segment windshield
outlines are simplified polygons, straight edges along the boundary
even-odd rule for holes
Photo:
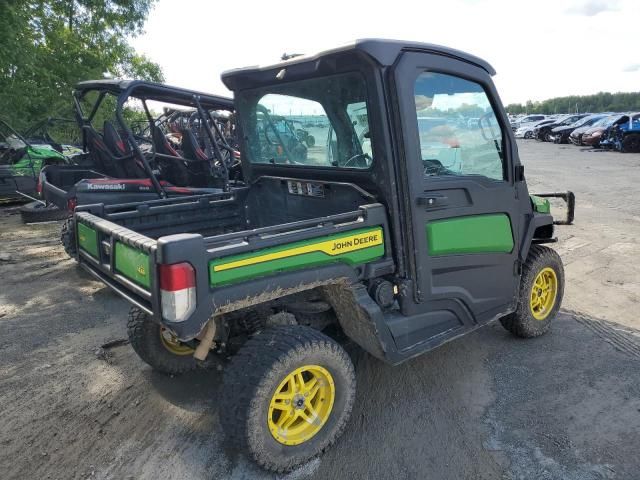
[[[286,83],[240,92],[237,97],[237,104],[248,149],[247,159],[253,163],[364,169],[369,167],[373,160],[370,137],[364,78],[358,73],[345,74]]]

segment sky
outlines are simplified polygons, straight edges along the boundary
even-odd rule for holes
[[[151,11],[143,34],[131,40],[132,46],[162,66],[167,84],[218,94],[230,94],[220,80],[220,73],[229,69],[253,65],[265,65],[277,62],[283,53],[313,53],[344,44],[359,38],[386,38],[434,43],[463,50],[489,61],[497,71],[494,81],[504,104],[569,95],[584,95],[605,91],[640,91],[640,54],[638,50],[640,10],[640,0],[394,0],[342,1],[326,0],[311,2],[281,0],[272,2],[237,0],[221,2],[209,0],[159,0]]]

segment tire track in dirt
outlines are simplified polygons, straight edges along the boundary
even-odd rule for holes
[[[571,310],[563,309],[563,312],[571,316],[578,322],[606,341],[618,350],[636,358],[640,358],[640,334],[633,330],[609,321],[597,319],[587,315]]]

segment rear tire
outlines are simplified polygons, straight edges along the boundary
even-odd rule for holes
[[[68,218],[70,214],[68,211],[60,209],[54,205],[44,205],[40,202],[34,201],[23,206],[19,209],[23,223],[35,223],[62,220]]]
[[[624,137],[622,144],[622,152],[627,153],[636,153],[640,152],[640,134],[629,134]]]
[[[555,250],[541,245],[532,245],[523,269],[521,279],[517,311],[499,320],[504,328],[516,336],[524,338],[530,338],[542,335],[550,328],[551,322],[559,310],[562,300],[564,289],[564,272],[562,260]],[[544,296],[544,291],[548,283],[554,283],[553,287]],[[544,282],[546,277],[549,282]],[[541,290],[543,295],[538,295]],[[548,297],[553,294],[553,298]]]
[[[75,231],[75,225],[72,217],[66,219],[62,226],[61,231],[61,242],[63,246],[65,251],[70,257],[75,258],[77,254]]]
[[[198,362],[193,356],[194,349],[175,339],[159,324],[154,322],[148,314],[136,307],[132,307],[129,313],[127,328],[128,337],[132,347],[141,359],[155,370],[164,374],[177,375],[193,370],[198,366]]]
[[[220,413],[221,422],[230,441],[247,452],[263,468],[280,473],[289,471],[323,452],[337,440],[345,428],[354,403],[356,382],[353,364],[344,349],[331,339],[314,329],[302,326],[279,326],[262,331],[247,342],[232,359],[224,374],[224,395],[221,402]]]

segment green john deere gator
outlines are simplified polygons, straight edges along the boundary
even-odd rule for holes
[[[289,471],[332,445],[347,425],[356,390],[354,366],[339,341],[348,338],[370,354],[390,364],[398,364],[495,320],[518,337],[535,337],[548,331],[563,299],[564,276],[561,258],[547,244],[556,241],[547,196],[560,196],[568,201],[568,224],[573,218],[574,197],[570,192],[530,197],[514,137],[492,80],[494,70],[487,62],[462,52],[435,45],[382,40],[363,40],[315,55],[295,57],[271,66],[226,71],[221,78],[234,93],[242,159],[242,182],[227,179],[217,193],[118,205],[79,206],[74,217],[80,265],[132,304],[127,326],[132,347],[153,369],[174,375],[190,370],[218,355],[227,358],[219,415],[229,437],[262,467],[279,472]],[[278,126],[280,117],[303,124],[316,141],[302,154],[291,150],[291,140]]]

